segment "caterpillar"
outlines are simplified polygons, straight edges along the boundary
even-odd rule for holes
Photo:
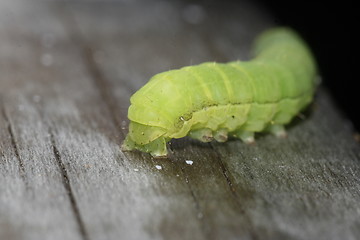
[[[162,157],[167,156],[167,142],[174,138],[181,138],[187,136],[205,142],[215,140],[219,142],[226,142],[229,136],[238,138],[247,143],[254,143],[254,133],[265,131],[270,132],[277,136],[286,136],[284,125],[289,123],[292,119],[312,101],[316,86],[315,76],[317,71],[314,59],[308,47],[295,31],[285,27],[278,27],[266,31],[257,38],[253,47],[254,57],[251,61],[236,61],[225,63],[206,62],[195,66],[187,66],[180,69],[167,71],[156,75],[130,98],[131,105],[128,110],[129,126],[129,132],[122,145],[122,150],[127,151],[136,149],[150,154],[155,157]]]

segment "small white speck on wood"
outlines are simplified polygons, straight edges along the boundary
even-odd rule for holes
[[[186,162],[185,160],[186,164],[191,165],[193,165],[193,161],[191,160],[186,160]]]

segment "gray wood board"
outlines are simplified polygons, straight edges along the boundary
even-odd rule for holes
[[[57,1],[0,1],[0,110],[0,239],[275,239],[357,239],[360,235],[360,144],[354,141],[350,124],[339,112],[324,89],[319,90],[315,103],[305,114],[305,119],[297,119],[288,127],[288,139],[278,139],[269,135],[259,135],[255,146],[249,146],[235,140],[222,144],[203,144],[187,139],[172,141],[169,159],[158,160],[140,152],[122,153],[119,147],[126,134],[128,122],[126,116],[130,96],[155,73],[205,61],[227,61],[248,57],[251,40],[262,30],[272,25],[272,18],[249,3],[223,5],[218,4],[196,5],[184,2],[151,0],[153,1]],[[186,164],[185,160],[193,160],[193,165]]]

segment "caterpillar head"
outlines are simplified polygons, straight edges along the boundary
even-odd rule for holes
[[[130,151],[135,149],[139,150],[143,152],[147,152],[156,157],[162,157],[167,155],[166,142],[170,139],[165,136],[167,131],[166,129],[156,126],[145,125],[134,121],[130,121],[129,128],[129,132],[122,146],[122,151]]]
[[[124,142],[122,149],[125,150],[130,150],[137,149],[141,151],[150,153],[153,157],[166,156],[167,152],[166,147],[166,142],[170,140],[169,136],[178,130],[182,125],[185,119],[183,116],[182,118],[176,117],[178,113],[182,113],[186,105],[182,104],[179,104],[179,100],[182,101],[184,94],[178,94],[178,86],[172,81],[170,79],[169,73],[155,75],[145,86],[144,86],[133,95],[130,100],[131,104],[128,111],[128,117],[130,121],[129,128],[129,133]]]

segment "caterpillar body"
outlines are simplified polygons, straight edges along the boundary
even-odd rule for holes
[[[235,61],[224,64],[222,63],[208,62],[193,66],[189,66],[176,70],[172,70],[157,74],[130,98],[131,104],[128,110],[129,126],[129,132],[122,146],[123,150],[138,150],[149,153],[153,156],[160,157],[167,155],[166,143],[173,138],[181,138],[187,136],[206,142],[212,141],[225,142],[229,136],[239,138],[245,142],[250,143],[254,141],[254,132],[268,131],[278,136],[282,136],[286,134],[284,127],[296,115],[312,101],[315,89],[316,64],[310,51],[304,42],[293,30],[286,28],[273,28],[260,35],[255,43],[254,48],[255,57],[249,61]]]

